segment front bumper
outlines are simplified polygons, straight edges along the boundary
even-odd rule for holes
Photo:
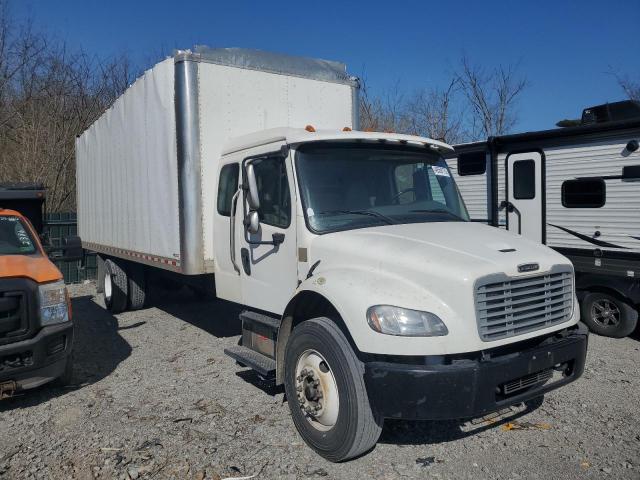
[[[15,382],[16,391],[34,388],[61,376],[64,372],[67,360],[72,350],[73,340],[73,325],[71,321],[63,324],[48,326],[43,328],[31,339],[0,346],[0,383]]]
[[[479,359],[463,359],[440,365],[420,365],[373,361],[365,364],[365,381],[370,402],[375,410],[384,418],[425,420],[471,418],[481,416],[521,402],[527,401],[575,380],[581,376],[584,369],[588,339],[588,330],[582,323],[575,328],[569,329],[562,334],[550,337],[540,344],[532,346],[526,341],[522,349],[507,349],[500,352],[491,352]],[[554,366],[562,365],[563,374],[556,380],[535,382],[539,375],[551,374]]]

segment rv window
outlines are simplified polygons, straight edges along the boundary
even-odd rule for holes
[[[481,175],[486,173],[486,154],[483,150],[479,152],[473,152],[461,154],[458,156],[457,163],[457,167],[458,175],[462,176]]]
[[[513,182],[513,192],[514,198],[519,200],[526,199],[531,199],[535,198],[535,160],[521,160],[513,163],[513,172],[512,176]]]
[[[640,165],[635,165],[631,166],[624,166],[622,170],[622,180],[625,181],[636,180],[640,179]]]
[[[562,192],[562,203],[565,208],[599,208],[605,205],[606,199],[606,185],[604,179],[576,179],[574,180],[568,180],[563,183],[561,188]]]
[[[234,163],[226,165],[221,169],[217,203],[217,209],[219,214],[225,216],[230,216],[231,210],[231,201],[238,187],[239,165]]]

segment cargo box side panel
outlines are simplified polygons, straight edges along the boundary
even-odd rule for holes
[[[311,79],[295,76],[220,65],[203,62],[199,64],[199,86],[202,180],[204,253],[207,261],[213,260],[213,221],[217,181],[218,161],[225,143],[231,138],[266,129],[278,127],[293,127],[303,128],[309,124],[321,129],[351,127],[354,117],[352,113],[354,89],[351,85]]]
[[[174,97],[174,59],[167,59],[146,72],[86,131],[76,140],[79,233],[86,247],[97,251],[176,270],[180,265],[179,214]]]

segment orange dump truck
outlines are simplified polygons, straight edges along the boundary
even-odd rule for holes
[[[72,366],[73,327],[70,302],[61,272],[51,261],[40,240],[42,229],[42,211],[44,200],[44,190],[41,186],[0,184],[0,399],[8,397],[19,391],[36,387],[56,379],[63,383],[70,381]],[[65,240],[65,246],[57,251],[64,253],[60,258],[66,260],[77,260],[83,254],[77,237],[70,237]]]

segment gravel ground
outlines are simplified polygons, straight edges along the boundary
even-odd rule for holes
[[[263,383],[251,372],[241,368],[223,354],[223,347],[236,344],[240,333],[236,307],[222,302],[194,302],[187,291],[165,298],[160,306],[113,317],[103,309],[92,284],[72,287],[74,313],[77,326],[76,351],[76,386],[69,388],[44,387],[0,403],[0,478],[176,478],[217,479],[233,477],[276,478],[377,478],[381,479],[410,478],[477,479],[640,478],[640,337],[616,340],[591,335],[586,373],[579,381],[547,395],[543,404],[494,424],[475,427],[459,422],[386,422],[381,441],[372,452],[344,464],[330,464],[304,445],[293,426],[282,390]]]

